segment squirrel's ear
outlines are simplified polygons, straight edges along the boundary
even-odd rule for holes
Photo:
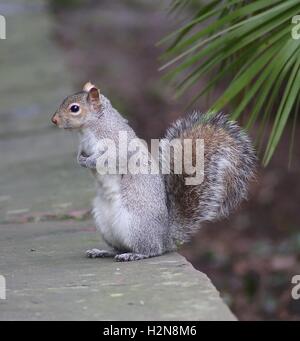
[[[95,87],[92,87],[89,91],[88,95],[88,99],[91,104],[95,110],[99,110],[100,100],[100,94],[99,90]]]
[[[90,82],[88,82],[84,85],[83,90],[83,91],[88,92],[93,88],[95,88],[97,87]]]

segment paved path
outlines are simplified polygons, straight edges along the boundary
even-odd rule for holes
[[[51,40],[52,28],[50,18],[42,1],[35,1],[34,7],[31,1],[11,0],[4,3],[4,14],[7,20],[7,40],[0,40],[0,118],[1,122],[0,129],[0,222],[10,220],[20,213],[42,211],[61,212],[71,208],[76,209],[87,207],[91,198],[92,188],[92,181],[83,170],[74,163],[77,144],[77,136],[57,129],[50,122],[51,115],[65,96],[72,92],[70,73],[66,69],[63,56]],[[75,195],[81,193],[80,197]]]
[[[93,194],[93,181],[86,171],[77,166],[75,160],[77,138],[51,126],[50,118],[59,102],[72,90],[70,75],[64,64],[62,54],[51,40],[52,24],[43,1],[15,0],[5,1],[1,9],[7,17],[7,41],[0,41],[0,121],[0,274],[5,276],[7,284],[7,300],[0,300],[0,320],[7,320],[74,320],[125,319],[230,320],[234,318],[207,277],[194,269],[185,259],[177,254],[169,254],[162,257],[137,262],[122,264],[109,259],[86,259],[83,250],[94,247],[101,247],[92,222],[84,218]]]

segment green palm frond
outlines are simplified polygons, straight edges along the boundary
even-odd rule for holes
[[[201,78],[210,75],[210,80],[204,89],[200,89],[192,100],[192,104],[212,89],[223,79],[230,80],[228,87],[220,97],[213,104],[209,111],[219,111],[230,105],[233,119],[238,119],[245,111],[249,112],[245,126],[248,130],[256,124],[258,128],[258,143],[265,134],[267,123],[271,123],[271,129],[268,133],[268,141],[264,151],[263,164],[268,164],[279,142],[288,120],[295,113],[294,126],[299,108],[300,76],[300,40],[293,39],[291,32],[293,27],[292,18],[300,13],[300,0],[258,0],[254,1],[238,0],[215,0],[204,3],[196,0],[177,0],[173,2],[172,10],[181,11],[183,8],[191,13],[188,22],[162,40],[159,44],[168,44],[162,58],[165,63],[160,70],[168,70],[164,77],[170,81],[176,81],[176,95],[180,96],[199,82]]]

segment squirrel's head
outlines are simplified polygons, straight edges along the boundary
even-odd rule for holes
[[[51,120],[56,125],[60,128],[69,129],[78,129],[82,128],[89,118],[95,115],[101,111],[100,92],[98,88],[89,82],[84,85],[83,90],[84,91],[68,96],[63,102],[53,116]]]

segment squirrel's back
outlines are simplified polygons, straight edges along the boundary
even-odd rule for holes
[[[237,124],[229,120],[227,116],[222,114],[202,114],[194,111],[189,117],[178,119],[167,131],[165,138],[170,141],[174,139],[191,139],[194,143],[195,139],[204,139],[204,177],[202,183],[195,185],[186,185],[185,181],[187,174],[175,174],[165,175],[165,180],[169,213],[170,214],[173,238],[178,241],[186,241],[191,234],[199,229],[201,222],[212,221],[225,217],[247,197],[249,181],[254,177],[256,161],[254,150],[248,137]],[[193,148],[193,161],[197,157],[195,148]]]

